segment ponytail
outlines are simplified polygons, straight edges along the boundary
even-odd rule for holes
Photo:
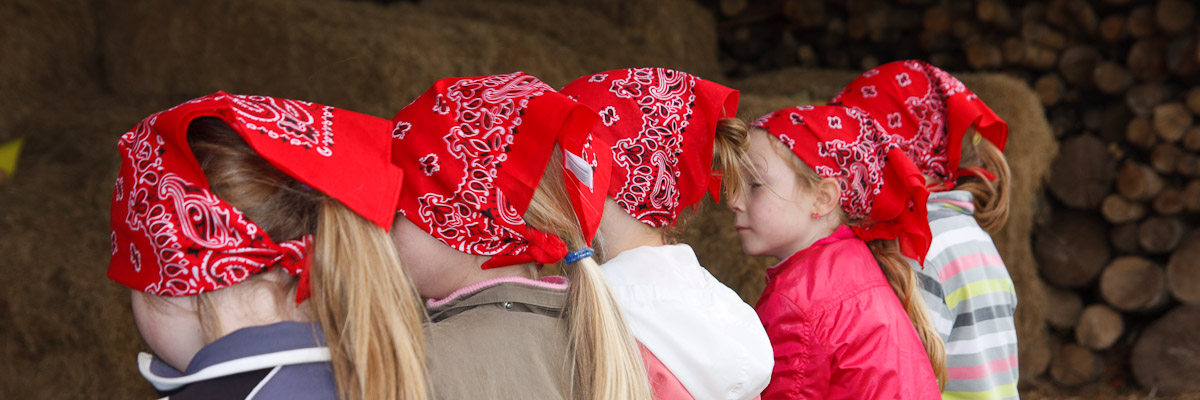
[[[566,313],[570,382],[565,382],[572,399],[650,399],[652,394],[638,346],[622,315],[606,279],[593,257],[585,257],[563,268],[570,283]],[[563,239],[572,250],[586,247],[580,227],[571,209],[561,169],[556,167],[562,163],[562,153],[556,149],[524,216],[530,226]]]
[[[932,320],[929,316],[925,302],[918,290],[917,278],[913,269],[908,263],[907,259],[900,252],[896,240],[874,240],[867,243],[889,284],[902,304],[908,316],[920,338],[939,384],[939,389],[944,389],[947,378],[946,356],[944,343],[937,332]]]
[[[327,199],[321,206],[311,265],[312,295],[311,302],[315,317],[322,325],[331,355],[335,381],[341,399],[428,399],[422,326],[423,310],[413,285],[399,263],[395,248],[390,237],[384,230],[356,214],[334,199]]]
[[[976,144],[970,143],[975,139],[964,139],[960,169],[966,169],[971,172],[960,177],[956,188],[972,193],[975,207],[974,216],[982,229],[994,233],[1002,229],[1008,218],[1010,198],[1010,182],[1011,170],[1002,151],[988,140],[981,140]],[[991,180],[975,169],[982,168],[995,175],[997,179]],[[979,135],[972,130],[968,132],[968,136]]]
[[[321,324],[331,355],[335,382],[341,399],[428,399],[421,326],[423,309],[412,285],[401,266],[393,243],[385,231],[319,191],[314,191],[271,165],[250,148],[227,124],[215,117],[196,118],[189,126],[188,143],[208,179],[213,192],[240,210],[276,241],[297,240],[312,233],[314,241],[309,253],[311,298],[299,307],[310,307],[312,317]],[[212,339],[221,329],[207,292],[196,297],[200,316],[207,336]],[[297,279],[289,276],[276,292],[282,305],[293,309]],[[276,268],[260,275],[285,274]]]

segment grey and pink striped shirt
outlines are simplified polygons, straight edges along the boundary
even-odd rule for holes
[[[1014,284],[990,236],[979,225],[973,215],[972,195],[965,191],[932,192],[926,205],[933,237],[923,270],[915,263],[910,263],[917,269],[921,288],[938,332],[946,345],[948,381],[942,394],[944,399],[1018,399],[1017,384],[1018,374],[1017,337],[1013,315],[1017,302]]]

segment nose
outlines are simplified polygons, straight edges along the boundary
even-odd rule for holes
[[[744,199],[743,201],[744,194],[742,195],[729,195],[726,201],[727,208],[736,213],[744,212]]]

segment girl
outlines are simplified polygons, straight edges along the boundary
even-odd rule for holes
[[[159,358],[139,354],[139,370],[156,389],[172,398],[361,399],[425,399],[426,385],[419,325],[422,310],[387,235],[399,194],[401,171],[387,161],[387,120],[307,102],[218,92],[149,116],[121,138],[118,147],[123,159],[112,202],[112,255],[108,277],[132,289],[132,303],[139,330]]]
[[[609,259],[601,267],[640,344],[659,398],[743,399],[757,396],[769,381],[772,362],[769,341],[752,308],[699,264],[693,249],[685,244],[676,244],[680,212],[700,201],[707,191],[719,199],[720,174],[713,167],[714,151],[721,171],[742,163],[746,142],[746,125],[735,117],[739,92],[682,72],[660,68],[632,68],[583,76],[562,89],[563,93],[598,111],[603,121],[594,134],[612,145],[612,178],[605,190],[608,195],[600,228],[599,252]],[[740,188],[735,180],[726,187]]]
[[[923,296],[935,317],[939,335],[946,342],[948,379],[943,398],[1017,399],[1018,361],[1014,314],[1017,302],[1013,282],[988,233],[997,231],[1006,223],[1009,200],[1009,167],[1002,152],[1007,139],[1007,125],[959,80],[938,68],[919,61],[910,60],[886,64],[865,73],[850,84],[832,102],[887,117],[889,132],[901,136],[901,146],[925,176],[932,192],[927,207],[933,238],[924,269],[917,268]]]
[[[602,153],[608,146],[588,137],[598,116],[533,77],[519,72],[505,75],[444,79],[394,116],[392,161],[410,173],[403,189],[393,238],[425,304],[431,320],[425,327],[433,395],[439,398],[540,399],[546,398],[649,399],[649,386],[634,342],[586,245],[595,231],[603,198],[598,190],[608,179]],[[540,266],[566,263],[567,276],[538,277]]]
[[[901,254],[919,259],[928,247],[929,231],[924,218],[924,204],[927,193],[919,173],[877,123],[866,114],[835,106],[800,106],[771,113],[755,122],[750,134],[748,190],[728,203],[735,214],[735,225],[747,254],[779,257],[783,261],[767,270],[767,285],[756,307],[775,349],[775,371],[763,398],[937,399],[939,375],[943,373],[941,344],[925,316],[920,296],[914,296],[915,281]]]

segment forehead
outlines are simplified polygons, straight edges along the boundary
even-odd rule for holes
[[[770,141],[779,140],[766,131],[759,128],[752,128],[749,137],[749,142],[748,157],[754,167],[764,170],[769,170],[776,166],[782,165],[785,161],[775,148],[775,144]]]

